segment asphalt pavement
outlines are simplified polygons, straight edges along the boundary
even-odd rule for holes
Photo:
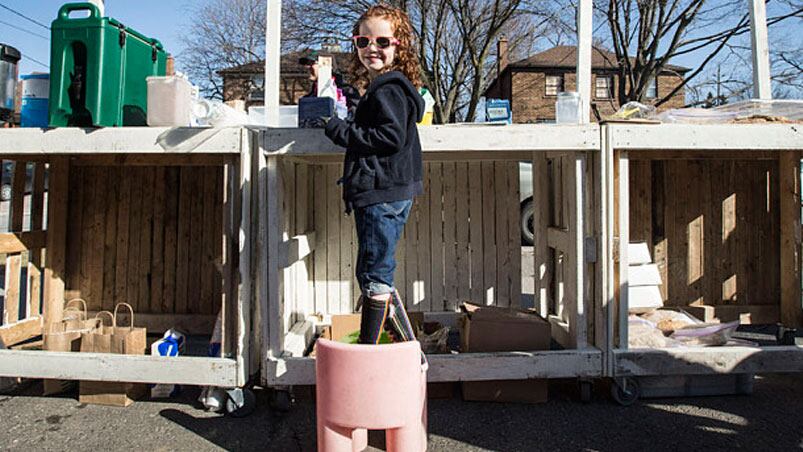
[[[644,400],[629,407],[621,407],[610,401],[603,383],[597,384],[593,402],[580,403],[573,381],[553,381],[550,385],[550,401],[537,405],[464,402],[458,398],[429,401],[429,451],[709,451],[734,449],[783,451],[803,449],[803,378],[798,375],[769,375],[756,380],[754,395]],[[194,403],[198,388],[189,388],[181,398],[170,402],[140,401],[125,409],[79,404],[75,397],[43,397],[36,395],[42,388],[34,384],[15,396],[0,396],[0,449],[17,451],[62,450],[214,451],[315,451],[314,403],[307,391],[300,391],[295,404],[285,414],[269,409],[267,391],[257,391],[259,404],[256,411],[247,418],[236,419],[200,410]],[[382,434],[371,434],[371,445],[382,449]]]

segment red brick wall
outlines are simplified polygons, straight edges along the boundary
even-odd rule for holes
[[[298,99],[307,94],[311,88],[310,81],[305,77],[289,76],[281,77],[280,84],[280,105],[294,105],[298,103]],[[250,84],[250,76],[244,75],[224,76],[224,101],[239,100],[246,100]],[[262,101],[258,101],[250,102],[246,101],[247,105],[262,104]]]
[[[536,72],[514,71],[512,75],[512,95],[511,104],[513,112],[513,120],[517,123],[532,123],[548,121],[554,121],[556,96],[546,96],[545,91],[547,74],[564,75],[564,91],[576,91],[576,74],[572,72]],[[618,88],[618,77],[610,73],[613,78],[611,89],[613,99],[595,98],[596,77],[601,74],[593,73],[591,83],[591,89],[592,99],[603,116],[614,114],[619,107],[619,103],[615,99]],[[677,75],[660,75],[658,83],[658,98],[662,97],[683,80]],[[671,108],[682,108],[685,103],[684,90],[682,89],[668,101],[659,107],[659,111]]]

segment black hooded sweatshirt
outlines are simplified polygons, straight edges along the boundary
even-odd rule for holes
[[[325,133],[336,144],[346,148],[343,178],[338,182],[343,184],[343,198],[346,204],[346,213],[356,208],[378,203],[398,201],[412,198],[423,193],[421,147],[416,124],[423,118],[425,105],[423,99],[413,85],[400,71],[391,71],[378,76],[371,82],[357,107],[353,120],[345,121],[334,117],[326,124]]]

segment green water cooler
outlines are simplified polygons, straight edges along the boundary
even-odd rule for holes
[[[149,38],[111,18],[101,16],[97,7],[90,3],[71,3],[61,7],[51,27],[51,36],[49,126],[54,127],[69,126],[82,127],[105,126],[147,126],[147,89],[146,76],[165,75],[167,55],[158,39]]]

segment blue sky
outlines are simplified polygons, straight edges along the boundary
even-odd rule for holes
[[[192,2],[184,0],[106,0],[106,15],[117,19],[147,36],[159,39],[170,53],[178,53],[181,45],[180,38],[185,22],[186,11]],[[45,64],[49,63],[49,30],[26,20],[0,7],[0,42],[17,47],[27,58],[23,58],[20,67],[20,75],[36,71],[47,71],[47,68],[31,60],[35,59]],[[4,5],[48,26],[55,18],[60,6],[67,2],[59,0],[0,0],[0,5]],[[7,23],[29,31],[25,32],[11,27]],[[30,33],[47,37],[43,39]]]

